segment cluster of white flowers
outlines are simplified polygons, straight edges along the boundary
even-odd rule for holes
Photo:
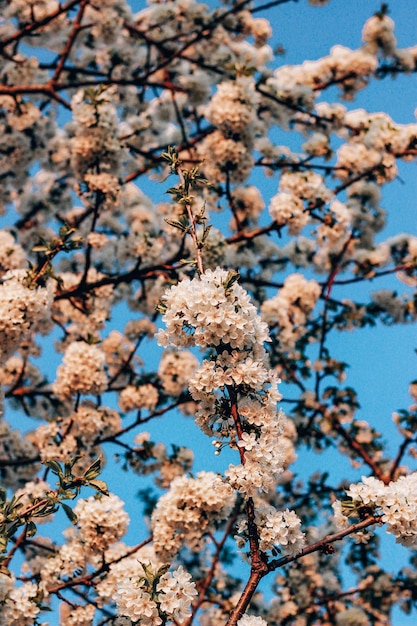
[[[93,403],[89,401],[84,401],[70,417],[73,423],[73,427],[72,431],[78,439],[82,441],[86,447],[94,443],[97,439],[111,436],[120,430],[121,424],[120,416],[118,412],[105,406],[95,407]]]
[[[361,608],[357,607],[352,607],[352,608],[341,611],[337,613],[336,618],[336,626],[370,626],[370,622],[365,612]]]
[[[378,514],[382,514],[382,521],[387,524],[387,532],[395,536],[398,543],[414,549],[417,545],[417,471],[406,476],[401,476],[397,481],[386,484],[373,477],[363,477],[361,483],[351,484],[346,493],[354,506],[353,511],[350,504],[346,506],[338,501],[334,502],[335,518],[339,526],[345,528],[348,523],[348,516],[361,508],[366,507]]]
[[[307,225],[309,221],[309,213],[305,210],[303,201],[300,197],[289,191],[282,191],[271,198],[269,209],[270,217],[279,225],[288,225],[288,230],[289,234],[294,235],[299,233],[303,227]]]
[[[9,270],[22,269],[25,265],[25,254],[23,248],[16,242],[11,234],[5,230],[0,230],[0,275],[2,275]]]
[[[120,585],[114,597],[118,610],[121,616],[129,618],[134,623],[139,623],[144,626],[159,626],[163,623],[159,615],[157,604],[152,599],[151,594],[141,588],[140,581],[135,581],[131,580]]]
[[[40,425],[35,431],[28,434],[28,439],[38,449],[40,457],[43,462],[49,460],[57,460],[68,463],[82,448],[83,454],[76,467],[82,467],[88,464],[90,458],[97,458],[101,452],[99,440],[115,434],[121,429],[120,415],[115,411],[106,407],[95,408],[91,401],[85,401],[69,417],[57,419],[47,424]]]
[[[57,379],[53,384],[53,391],[57,396],[65,398],[71,398],[75,393],[97,395],[103,393],[107,387],[107,376],[104,368],[105,358],[103,351],[98,346],[87,344],[83,342],[73,342],[66,349],[63,359],[63,365],[60,365],[57,370]]]
[[[111,208],[117,203],[121,191],[121,187],[117,178],[113,175],[106,172],[102,172],[97,174],[91,173],[85,174],[84,181],[87,185],[90,192],[98,191],[105,196],[105,200],[103,204],[103,208]]]
[[[236,276],[222,269],[217,268],[191,280],[186,278],[176,285],[172,286],[162,297],[162,302],[166,309],[162,319],[166,326],[166,330],[160,330],[157,334],[159,343],[165,346],[188,347],[196,345],[202,348],[212,347],[250,352],[256,360],[264,356],[263,343],[269,339],[267,325],[260,320],[255,307],[250,301],[249,295],[236,281]]]
[[[316,239],[318,248],[314,256],[313,262],[320,271],[330,271],[332,268],[332,259],[337,255],[343,253],[344,257],[348,258],[354,251],[355,240],[352,237],[352,226],[355,220],[355,207],[349,205],[349,201],[345,204],[334,198],[329,207],[327,218],[327,222],[320,223],[316,230]]]
[[[62,604],[60,608],[60,623],[66,626],[89,626],[93,623],[96,607],[92,604],[88,604],[84,606],[71,607],[67,604]]]
[[[398,169],[395,161],[395,157],[385,152],[382,153],[376,149],[367,147],[361,143],[345,143],[338,149],[337,156],[337,175],[341,180],[346,180],[351,176],[351,172],[369,173],[376,172],[378,182],[384,182],[395,179],[398,173]]]
[[[129,522],[129,516],[124,510],[124,503],[117,495],[112,494],[99,498],[91,497],[87,499],[79,499],[74,509],[74,511],[78,518],[78,526],[80,538],[91,552],[102,552],[119,539],[126,533]]]
[[[186,350],[180,351],[176,351],[168,349],[163,354],[160,361],[158,369],[158,375],[162,383],[164,391],[171,396],[179,396],[187,385],[192,375],[199,364],[198,360],[191,352]]]
[[[417,130],[417,123],[412,123],[404,125],[396,123],[388,114],[380,112],[376,113],[370,113],[363,109],[356,109],[345,113],[344,117],[345,121],[349,128],[349,141],[355,144],[363,143],[366,148],[401,156],[408,148],[413,146]]]
[[[157,588],[159,592],[158,600],[160,604],[160,609],[165,613],[180,622],[191,615],[190,605],[197,593],[196,585],[191,579],[191,575],[181,566],[172,572],[168,572],[162,575],[159,581]]]
[[[273,386],[262,396],[257,400],[249,398],[238,407],[243,423],[248,431],[243,432],[237,446],[244,451],[244,463],[236,465],[230,465],[225,474],[230,484],[245,497],[252,497],[261,492],[268,492],[276,482],[277,478],[283,472],[286,456],[282,436],[286,419],[282,412],[276,410],[277,399],[281,397]]]
[[[56,124],[49,115],[43,115],[37,106],[29,102],[17,101],[13,96],[0,96],[2,137],[2,150],[0,154],[0,171],[2,183],[0,187],[0,211],[14,197],[13,189],[22,186],[27,182],[31,166],[36,159],[43,158],[45,147],[45,143],[56,131]],[[44,81],[47,75],[44,71],[39,69],[39,61],[33,56],[29,59],[16,52],[13,59],[3,62],[0,69],[0,79],[3,84],[25,85]]]
[[[206,110],[206,117],[217,128],[214,132],[207,136],[199,148],[200,156],[204,162],[202,166],[205,174],[210,180],[219,181],[224,180],[227,175],[237,183],[245,180],[253,164],[252,150],[254,143],[254,130],[257,119],[257,107],[260,99],[255,87],[255,79],[250,76],[238,76],[235,81],[225,81],[219,84],[216,92]]]
[[[59,420],[47,424],[43,424],[37,428],[35,432],[28,435],[28,439],[38,448],[40,457],[42,462],[53,460],[65,462],[69,462],[76,453],[78,445],[77,441],[73,434],[65,431]]]
[[[254,160],[252,153],[251,146],[240,139],[236,140],[225,136],[220,130],[216,130],[207,136],[199,146],[199,157],[204,163],[204,173],[207,178],[215,182],[224,181],[228,176],[234,183],[244,182],[253,168]]]
[[[156,553],[168,559],[172,559],[184,543],[192,550],[199,551],[204,543],[204,534],[209,531],[214,522],[226,519],[229,515],[235,503],[235,494],[231,487],[218,476],[211,472],[199,472],[195,478],[178,477],[173,480],[167,493],[160,498],[152,515],[152,525],[154,545]]]
[[[278,338],[283,349],[290,350],[294,348],[298,339],[303,336],[310,313],[312,312],[321,293],[321,286],[314,280],[308,280],[301,274],[296,273],[290,275],[285,281],[283,286],[275,297],[264,302],[261,307],[262,318],[267,322],[270,327],[277,327],[279,331]]]
[[[269,206],[269,212],[272,219],[279,225],[287,225],[289,234],[294,235],[299,233],[310,221],[310,207],[314,208],[328,202],[331,198],[331,192],[324,183],[323,177],[316,173],[310,171],[306,172],[285,172],[281,175],[278,194],[272,197]]]
[[[50,312],[53,292],[47,287],[30,288],[26,284],[29,278],[25,270],[9,270],[3,277],[0,286],[0,364],[4,363],[23,342],[30,340],[33,333],[38,332],[46,332],[49,328],[51,317]]]
[[[157,626],[165,623],[166,618],[180,623],[191,615],[190,605],[197,594],[195,583],[191,579],[191,575],[181,566],[171,572],[164,573],[158,577],[156,586],[154,579],[152,586],[147,577],[150,566],[144,566],[145,575],[129,578],[125,577],[119,584],[114,597],[119,615],[130,618],[134,623],[139,623],[144,626]],[[164,617],[164,623],[161,618]]]
[[[281,176],[279,186],[280,191],[295,195],[307,202],[313,203],[326,203],[332,198],[332,192],[325,184],[323,177],[319,174],[311,171],[305,172],[284,172]]]
[[[140,386],[129,385],[122,390],[119,396],[119,406],[122,412],[128,412],[133,410],[148,409],[149,411],[153,411],[157,404],[159,396],[158,391],[154,385],[150,384],[138,385]]]
[[[91,191],[98,190],[112,197],[113,201],[117,199],[119,188],[116,176],[119,170],[122,151],[119,137],[119,129],[116,109],[111,100],[112,96],[111,91],[86,91],[82,89],[73,96],[72,101],[73,121],[68,130],[74,129],[74,136],[71,141],[71,163],[77,178],[91,186]],[[100,163],[100,171],[96,170],[97,163]]]
[[[194,400],[201,402],[196,414],[196,420],[204,432],[225,437],[236,434],[234,420],[231,414],[231,403],[230,390],[234,388],[238,392],[239,417],[245,430],[239,437],[238,445],[244,458],[240,465],[231,465],[225,474],[231,485],[247,498],[261,491],[268,491],[284,468],[285,450],[279,443],[286,417],[275,407],[280,398],[275,375],[265,366],[266,356],[264,342],[269,340],[266,323],[262,322],[246,291],[236,283],[234,275],[218,268],[192,280],[186,279],[170,289],[163,297],[162,302],[167,307],[163,317],[167,330],[158,332],[159,341],[165,344],[169,341],[178,347],[194,345],[216,348],[217,356],[203,362],[189,381],[189,389]],[[217,430],[212,427],[217,423]]]
[[[377,68],[378,64],[377,57],[365,48],[354,50],[338,45],[331,49],[330,55],[316,61],[305,61],[302,65],[294,66],[283,66],[279,68],[267,79],[266,84],[270,93],[275,97],[275,101],[265,97],[262,102],[271,112],[281,126],[287,128],[292,120],[297,120],[300,116],[297,112],[301,110],[311,111],[320,92],[320,87],[324,88],[329,82],[337,84],[346,99],[351,99],[356,92],[365,87],[369,78]]]
[[[300,553],[305,544],[305,535],[300,531],[301,521],[294,511],[287,510],[281,511],[271,505],[267,505],[262,502],[258,502],[255,511],[255,521],[259,529],[260,549],[264,552],[277,548],[282,551],[287,555],[294,556]],[[242,549],[248,543],[248,525],[246,519],[242,519],[237,526],[237,534],[235,537],[238,547]]]
[[[2,609],[1,622],[7,626],[32,626],[35,622],[36,618],[41,611],[36,600],[38,593],[38,588],[36,584],[31,582],[25,582],[19,587],[14,587],[7,595]]]
[[[206,110],[206,116],[208,120],[218,128],[225,132],[240,133],[255,122],[257,110],[256,108],[259,101],[259,95],[255,90],[255,82],[253,77],[247,76],[240,76],[234,81],[227,81],[220,83],[217,87],[217,91],[211,100]]]
[[[374,15],[365,22],[362,33],[362,38],[366,45],[366,49],[375,55],[380,49],[384,56],[392,56],[396,51],[396,47],[397,41],[393,31],[395,26],[394,21],[387,15]]]

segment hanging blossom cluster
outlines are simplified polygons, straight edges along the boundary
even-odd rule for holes
[[[207,434],[229,438],[240,450],[241,464],[229,466],[225,473],[227,482],[245,498],[253,497],[272,488],[285,466],[286,458],[291,458],[291,439],[282,437],[287,418],[276,407],[280,397],[277,387],[279,381],[268,367],[264,342],[269,340],[267,326],[260,318],[246,291],[236,282],[236,274],[217,268],[191,280],[185,279],[171,288],[161,299],[165,312],[162,318],[167,328],[158,332],[159,341],[165,345],[169,342],[177,347],[194,345],[211,350],[212,354],[192,376],[189,387],[193,399],[201,403],[196,415],[196,421]],[[268,523],[265,516],[259,518],[262,549],[270,549],[275,545],[290,546],[298,552],[303,544],[303,535],[294,531],[300,523],[294,512],[286,519],[277,511],[274,519],[273,507],[270,506]],[[288,537],[294,533],[294,539]]]
[[[63,364],[58,367],[56,380],[53,387],[56,394],[61,397],[69,397],[76,393],[97,395],[105,391],[107,384],[107,376],[104,368],[105,362],[105,356],[102,350],[98,346],[87,344],[83,342],[73,342],[68,347],[65,352],[63,359]]]
[[[373,477],[363,477],[362,482],[351,484],[346,494],[350,500],[340,502],[336,501],[333,506],[335,513],[335,520],[339,526],[344,528],[349,524],[348,517],[358,513],[365,508],[373,510],[375,514],[380,515],[382,520],[387,526],[387,532],[394,535],[398,543],[411,548],[416,548],[417,544],[417,471],[406,476],[402,476],[396,481],[385,484],[380,480]]]
[[[259,529],[260,549],[264,552],[278,549],[291,556],[295,556],[301,551],[305,544],[305,536],[301,529],[301,521],[294,511],[287,510],[279,511],[273,507],[262,502],[258,502],[256,508],[255,521]],[[248,539],[248,524],[246,519],[242,519],[237,526],[237,534],[235,537],[237,544],[241,549],[246,546]]]
[[[173,480],[167,493],[161,496],[152,515],[153,544],[156,552],[162,559],[172,560],[184,544],[193,551],[200,551],[204,545],[204,536],[212,528],[214,523],[228,518],[235,503],[235,493],[228,484],[223,481],[221,477],[211,472],[199,472],[196,478],[178,477]]]
[[[269,300],[265,300],[261,306],[261,315],[263,320],[272,328],[277,327],[277,331],[280,344],[284,350],[291,350],[295,348],[297,340],[301,338],[307,331],[306,327],[310,314],[314,309],[317,301],[321,294],[321,286],[314,280],[308,280],[301,274],[295,273],[286,278],[283,286],[275,296]]]
[[[105,197],[105,207],[109,208],[116,204],[120,191],[120,187],[117,175],[120,167],[122,148],[118,137],[119,127],[116,109],[111,100],[111,93],[107,90],[96,92],[89,90],[80,90],[72,98],[73,121],[70,130],[74,130],[74,135],[71,139],[71,164],[77,179],[82,180],[86,186],[88,193],[100,191]]]
[[[204,348],[214,347],[220,350],[227,349],[245,354],[251,353],[255,359],[263,358],[265,354],[263,343],[268,340],[267,326],[259,319],[255,306],[251,303],[249,294],[236,282],[237,274],[218,268],[214,270],[207,270],[202,276],[192,279],[186,278],[176,285],[172,286],[162,297],[162,307],[166,309],[162,318],[167,330],[158,331],[157,337],[160,344],[165,346],[188,347],[195,345]]]
[[[93,497],[84,500],[80,499],[74,508],[74,511],[78,518],[77,522],[78,526],[80,539],[89,551],[102,552],[126,533],[129,522],[129,516],[124,510],[124,503],[117,495],[111,494],[98,499]]]
[[[30,287],[30,276],[23,270],[11,270],[4,274],[0,287],[0,363],[4,363],[19,347],[25,341],[29,341],[34,333],[39,332],[47,333],[51,322],[50,311],[53,295],[51,289],[44,287]]]
[[[216,93],[211,100],[206,112],[206,117],[216,128],[201,144],[199,151],[202,160],[205,161],[204,170],[206,176],[215,181],[222,181],[229,175],[234,182],[240,182],[245,179],[253,166],[254,135],[256,131],[257,107],[260,99],[255,87],[255,82],[252,76],[240,76],[234,81],[225,81],[219,84]]]

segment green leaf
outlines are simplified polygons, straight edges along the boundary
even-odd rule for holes
[[[239,280],[240,276],[239,272],[238,272],[234,270],[230,270],[227,275],[226,279],[223,283],[223,287],[224,287],[226,293],[230,290],[234,283],[235,283]]]
[[[49,460],[44,462],[45,465],[55,474],[61,477],[63,476],[62,468],[61,467],[58,462],[57,462],[53,460]]]
[[[36,525],[33,521],[29,521],[27,524],[26,529],[26,535],[28,538],[32,537],[36,534],[37,530],[37,526]]]
[[[212,227],[212,225],[209,225],[204,227],[202,238],[202,243],[204,243],[208,236]]]
[[[164,219],[165,222],[170,225],[182,231],[183,232],[187,232],[189,229],[188,223],[185,227],[181,222],[177,221],[168,219]]]
[[[71,508],[66,504],[62,502],[61,501],[61,505],[70,522],[74,525],[76,525],[78,521],[78,517],[77,516]]]
[[[18,528],[24,524],[23,520],[19,518],[19,519],[14,522],[8,526],[8,527],[5,534],[6,534],[7,539],[11,539],[14,535],[18,529]]]
[[[88,484],[104,495],[108,496],[109,494],[108,488],[106,482],[101,480],[90,480]]]
[[[100,456],[99,458],[94,461],[84,473],[84,478],[88,481],[90,481],[96,478],[100,473],[102,466],[102,460]]]

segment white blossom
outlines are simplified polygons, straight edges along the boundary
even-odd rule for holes
[[[99,347],[81,342],[73,342],[68,347],[65,352],[63,359],[63,365],[58,366],[57,375],[57,379],[53,386],[55,392],[58,396],[69,397],[77,393],[97,395],[105,391],[107,384],[107,377],[104,369],[105,355]]]
[[[99,552],[105,550],[113,543],[119,539],[126,533],[129,522],[129,516],[124,510],[124,502],[117,496],[111,493],[108,497],[104,495],[98,499],[91,497],[87,499],[79,499],[74,509],[74,511],[78,518],[78,526],[81,540],[87,545],[90,550]]]

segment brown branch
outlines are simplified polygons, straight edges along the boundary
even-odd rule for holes
[[[406,437],[400,446],[397,453],[396,457],[393,462],[390,470],[387,476],[388,480],[386,484],[394,480],[395,474],[404,455],[408,446],[413,442],[413,439],[409,437]]]
[[[254,503],[252,498],[248,498],[246,505],[246,512],[251,564],[251,570],[250,575],[244,590],[241,595],[227,622],[227,626],[236,626],[237,622],[244,613],[250,602],[258,586],[261,579],[269,572],[266,555],[261,550],[259,544],[259,534],[257,525],[255,521],[255,510]],[[243,433],[240,416],[238,410],[237,396],[236,391],[232,385],[226,385],[231,403],[231,412],[236,428],[238,439],[241,440]],[[243,466],[245,463],[245,455],[243,447],[238,446],[241,462]]]
[[[108,563],[104,563],[99,569],[89,574],[77,577],[48,588],[48,593],[58,593],[60,590],[74,587],[80,585],[84,585],[91,586],[91,585],[95,578],[108,571],[111,565],[119,562],[135,553],[152,541],[152,537],[149,537],[122,556]]]
[[[67,40],[66,44],[62,53],[61,54],[53,75],[48,84],[54,89],[60,75],[63,69],[65,63],[68,57],[75,42],[76,38],[78,34],[81,29],[81,24],[84,13],[89,0],[81,0],[78,12],[71,32]]]
[[[232,244],[237,243],[243,241],[249,241],[259,236],[270,233],[275,231],[279,233],[283,226],[279,225],[275,222],[272,222],[269,226],[263,227],[250,231],[240,231],[226,239],[226,243]]]
[[[245,612],[261,580],[266,574],[268,570],[265,572],[252,570],[250,576],[243,592],[231,614],[227,622],[226,626],[236,626],[238,621]]]
[[[9,552],[7,556],[1,563],[2,568],[7,569],[13,557],[19,548],[24,544],[27,534],[27,524],[22,531]]]
[[[355,451],[372,470],[375,476],[386,484],[388,484],[390,481],[389,477],[385,474],[379,466],[359,442],[346,431],[337,419],[334,419],[332,424],[334,428],[342,437],[350,447],[351,449]]]
[[[381,524],[381,516],[371,516],[336,533],[329,535],[318,541],[306,547],[296,555],[283,557],[279,559],[273,560],[268,564],[269,571],[273,571],[285,565],[295,561],[302,557],[315,552],[323,550],[334,543],[341,540],[347,536],[355,533],[375,524]]]
[[[221,553],[235,523],[237,518],[237,514],[234,514],[229,520],[228,522],[222,538],[219,542],[216,542],[216,549],[212,559],[210,568],[205,578],[199,586],[199,594],[197,599],[193,604],[191,616],[181,624],[183,626],[191,626],[196,616],[198,610],[206,599],[206,593],[211,584],[215,574],[216,567],[219,561]]]

